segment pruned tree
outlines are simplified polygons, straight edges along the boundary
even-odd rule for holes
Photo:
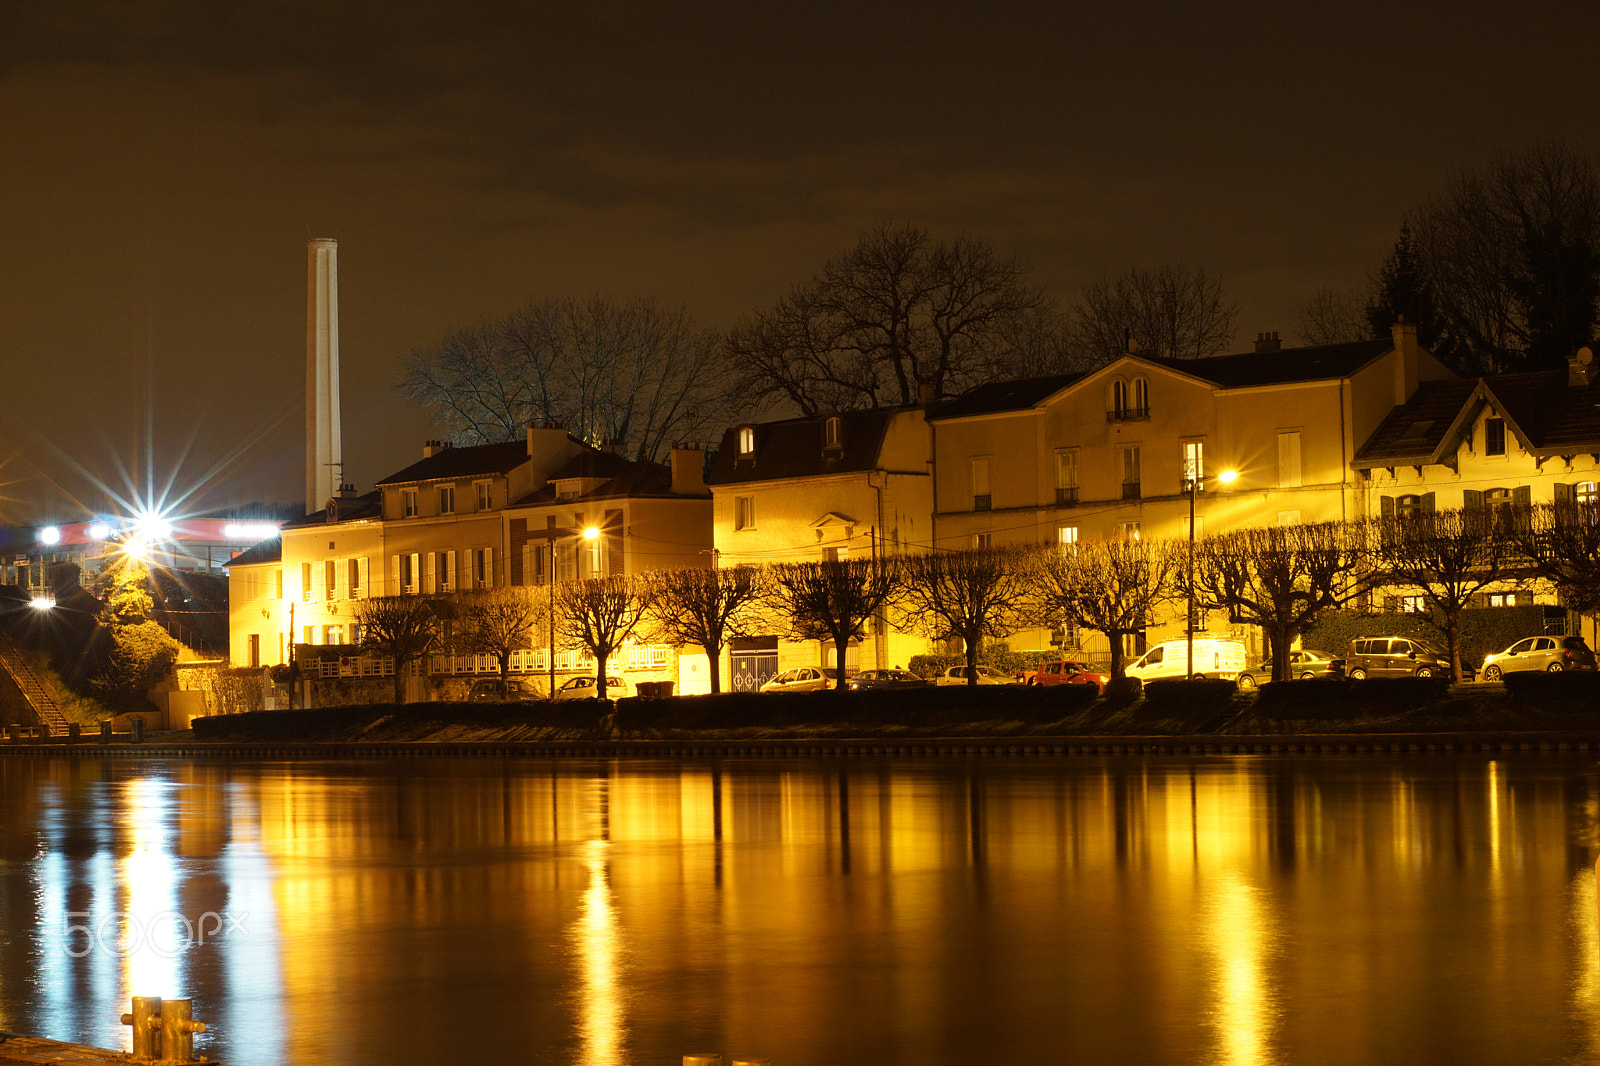
[[[586,650],[597,663],[597,695],[604,699],[607,692],[607,664],[611,657],[631,639],[644,620],[652,602],[653,589],[647,581],[625,575],[612,575],[560,583],[555,587],[556,615],[555,623],[559,639],[567,646]]]
[[[405,672],[408,665],[439,647],[442,628],[434,602],[427,597],[400,595],[368,598],[355,603],[355,617],[361,628],[361,647],[365,650],[388,656],[394,664],[394,703],[403,705]]]
[[[926,387],[939,399],[988,378],[1008,373],[1010,353],[1004,338],[1020,317],[1042,305],[1042,291],[1027,284],[1019,262],[999,255],[987,242],[968,236],[938,242],[920,227],[883,224],[864,235],[852,250],[826,263],[819,273],[768,310],[751,316],[729,334],[725,344],[732,375],[730,394],[756,407],[776,402],[792,405],[811,418],[826,412],[918,403]]]
[[[875,559],[857,558],[816,562],[777,564],[770,568],[771,581],[766,599],[770,607],[787,619],[798,639],[830,641],[835,645],[837,674],[835,687],[842,691],[846,685],[845,672],[849,642],[864,638],[867,623],[882,612],[901,587],[899,561],[895,556]]]
[[[1330,286],[1323,286],[1316,290],[1299,312],[1298,331],[1301,341],[1308,346],[1332,345],[1365,340],[1375,336],[1368,320],[1368,299],[1361,291],[1354,289],[1336,289]],[[1389,336],[1386,326],[1382,335]]]
[[[1525,513],[1526,520],[1511,524],[1510,532],[1519,563],[1554,586],[1565,605],[1584,614],[1600,613],[1600,505],[1588,500],[1581,502],[1568,498],[1556,504],[1537,505]]]
[[[902,587],[891,608],[897,628],[917,631],[933,640],[960,639],[964,642],[968,685],[977,685],[977,663],[982,640],[1005,638],[1026,623],[1029,586],[1023,552],[1013,549],[991,548],[966,551],[917,554],[900,557]]]
[[[1416,213],[1413,225],[1418,266],[1439,317],[1442,348],[1462,372],[1495,373],[1561,366],[1573,350],[1593,341],[1600,288],[1600,180],[1591,157],[1557,142],[1519,151],[1501,151],[1486,167],[1457,174],[1445,193]]]
[[[1104,634],[1110,642],[1111,670],[1115,677],[1123,677],[1126,669],[1121,639],[1147,628],[1158,609],[1180,595],[1183,558],[1170,543],[1129,540],[1086,541],[1075,545],[1041,550],[1034,555],[1030,575],[1035,593],[1043,610],[1074,622],[1080,627]]]
[[[1432,623],[1445,637],[1454,682],[1461,682],[1459,639],[1461,612],[1470,605],[1473,597],[1489,588],[1519,578],[1513,531],[1526,520],[1526,510],[1509,508],[1440,511],[1375,519],[1365,539],[1374,564],[1373,584],[1402,589],[1416,589],[1428,609]]]
[[[1352,528],[1342,523],[1315,523],[1302,525],[1243,528],[1200,540],[1195,548],[1194,575],[1197,608],[1227,610],[1230,622],[1259,625],[1269,638],[1275,680],[1290,679],[1290,653],[1294,639],[1311,627],[1322,612],[1345,604],[1359,595],[1366,585],[1357,578],[1359,550]]]
[[[513,312],[469,328],[453,330],[434,345],[414,351],[396,386],[403,398],[432,412],[435,423],[459,445],[515,441],[530,423],[559,423],[592,445],[618,441],[627,456],[659,461],[675,441],[703,439],[731,418],[715,356],[719,343],[715,334],[696,325],[684,309],[671,310],[645,299],[621,300],[595,294],[587,298],[536,299]]]
[[[1169,264],[1155,270],[1134,269],[1084,286],[1074,313],[1074,344],[1081,357],[1095,365],[1135,348],[1142,353],[1175,358],[1200,358],[1224,352],[1233,342],[1238,309],[1226,293],[1221,276],[1200,268],[1190,269]]]
[[[755,567],[742,566],[725,568],[684,567],[651,572],[645,579],[651,584],[654,626],[673,645],[694,644],[704,648],[710,663],[711,693],[720,693],[720,668],[722,651],[732,638],[753,634],[766,585],[764,573]]]
[[[466,653],[494,655],[499,667],[500,691],[505,695],[511,656],[516,651],[532,648],[532,629],[542,617],[543,611],[527,587],[501,586],[457,593],[459,609],[453,643]]]

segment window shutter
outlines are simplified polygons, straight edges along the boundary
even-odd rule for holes
[[[387,595],[398,595],[403,591],[400,582],[400,575],[401,567],[399,554],[394,554],[392,558],[391,573]]]
[[[1479,490],[1469,490],[1463,490],[1463,507],[1467,510],[1479,510],[1482,506],[1482,492]]]
[[[1386,612],[1393,613],[1397,611],[1398,607],[1398,596],[1389,595],[1384,597],[1384,608]]]
[[[1564,484],[1558,483],[1553,485],[1554,495],[1554,503],[1561,505],[1575,504],[1575,487],[1571,484]]]
[[[429,551],[425,556],[426,575],[425,580],[425,588],[430,592],[444,591],[437,582],[435,553]]]
[[[421,565],[421,557],[420,553],[411,553],[410,558],[410,572],[414,591],[419,593],[425,590],[422,584]]]
[[[1392,518],[1395,514],[1395,499],[1391,496],[1382,496],[1380,499],[1380,516],[1386,518]]]
[[[484,549],[484,577],[485,587],[495,587],[496,581],[494,566],[494,549],[492,547]]]
[[[445,568],[449,582],[449,590],[453,591],[458,588],[456,554],[455,550],[450,550],[444,553],[446,558]]]
[[[1512,493],[1512,501],[1514,507],[1524,509],[1531,507],[1531,487],[1527,485],[1521,485],[1513,488]]]
[[[1435,512],[1435,494],[1431,492],[1420,495],[1420,507],[1421,513],[1430,514]]]
[[[363,595],[369,597],[373,594],[370,585],[370,557],[362,557],[358,560],[359,568],[358,574],[360,587],[363,591]]]
[[[1515,605],[1520,607],[1524,606],[1528,606],[1532,604],[1532,593],[1523,591],[1519,591],[1514,594],[1515,598]]]

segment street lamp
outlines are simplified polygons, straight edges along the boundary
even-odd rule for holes
[[[1195,589],[1194,578],[1194,551],[1196,539],[1196,495],[1203,487],[1204,475],[1199,469],[1199,458],[1186,459],[1183,482],[1189,497],[1189,521],[1187,555],[1187,582],[1188,600],[1186,633],[1188,657],[1186,678],[1192,679],[1194,675]],[[1217,475],[1217,479],[1224,484],[1230,484],[1237,478],[1237,471],[1225,470]]]
[[[599,538],[601,531],[596,525],[581,529],[575,529],[567,527],[551,527],[534,534],[547,540],[548,563],[546,574],[548,605],[547,623],[548,639],[548,654],[547,663],[549,679],[548,697],[554,700],[556,673],[554,658],[555,647],[554,606],[555,566],[555,548],[558,541],[578,537],[592,542]]]

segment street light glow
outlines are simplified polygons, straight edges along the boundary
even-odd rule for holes
[[[32,607],[36,610],[44,611],[53,609],[56,605],[56,599],[52,596],[48,596],[43,595],[33,597],[30,602]]]
[[[54,526],[48,526],[39,530],[38,535],[38,539],[41,544],[48,545],[55,545],[59,543],[61,539],[61,532],[59,528]]]
[[[153,540],[165,539],[171,536],[173,530],[170,522],[159,513],[147,512],[135,518],[134,525],[142,539]]]
[[[600,536],[601,530],[597,527],[591,526],[582,529],[582,536],[588,540],[596,540]]]
[[[86,531],[89,538],[102,541],[106,540],[111,535],[111,528],[106,522],[95,522],[88,527]]]
[[[1236,470],[1224,470],[1218,474],[1218,480],[1226,485],[1236,480],[1238,475]]]

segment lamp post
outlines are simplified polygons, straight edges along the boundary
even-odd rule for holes
[[[597,540],[601,532],[597,526],[589,526],[580,530],[567,527],[551,527],[539,533],[547,540],[548,564],[546,575],[547,593],[547,632],[548,638],[547,663],[549,681],[548,698],[555,699],[556,670],[554,660],[555,645],[554,606],[555,568],[555,548],[558,541],[576,537],[591,541]]]
[[[1194,581],[1194,552],[1196,540],[1196,499],[1198,491],[1203,487],[1204,475],[1198,468],[1200,461],[1196,458],[1185,462],[1185,482],[1189,499],[1189,522],[1187,552],[1187,589],[1188,597],[1186,635],[1187,647],[1187,679],[1194,679],[1195,586]],[[1218,480],[1225,484],[1232,483],[1238,475],[1232,470],[1225,470],[1218,475]]]

